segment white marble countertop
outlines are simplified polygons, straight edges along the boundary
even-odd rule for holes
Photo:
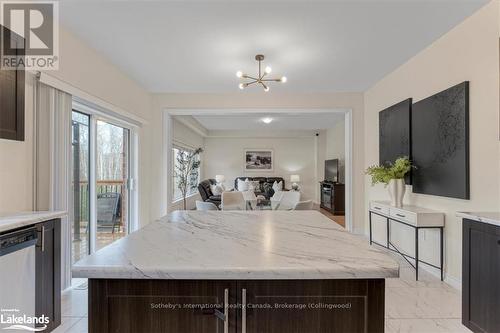
[[[458,212],[457,215],[459,217],[470,219],[493,225],[500,226],[500,212]]]
[[[61,211],[32,211],[28,212],[6,213],[0,213],[0,232],[4,232],[15,229],[20,227],[32,225],[38,223],[65,216],[67,212]]]
[[[73,277],[100,278],[165,279],[343,279],[399,277],[399,267],[398,263],[375,247],[371,247],[366,239],[349,233],[332,221],[316,211],[209,211],[184,211],[171,214],[119,240],[76,263],[73,268]]]

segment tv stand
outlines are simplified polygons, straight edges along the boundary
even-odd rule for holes
[[[320,186],[321,202],[320,207],[326,210],[335,215],[345,215],[345,185],[340,183],[336,183],[324,181],[320,182]]]

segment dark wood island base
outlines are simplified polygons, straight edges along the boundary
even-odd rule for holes
[[[366,332],[375,333],[384,331],[384,303],[385,279],[311,280],[159,280],[137,279],[89,279],[89,333],[118,332],[146,332],[199,333],[209,332],[228,333],[259,333],[274,332],[298,333],[313,332],[319,333],[330,332]]]

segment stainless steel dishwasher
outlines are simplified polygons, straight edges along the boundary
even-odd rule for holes
[[[33,318],[35,315],[35,247],[37,240],[37,232],[35,227],[29,227],[0,235],[0,314],[2,318],[0,325],[1,332],[12,332],[6,327],[11,327],[14,325],[33,327],[35,326],[27,322],[31,319],[22,319],[21,322],[12,323],[12,320],[20,317],[27,318]]]

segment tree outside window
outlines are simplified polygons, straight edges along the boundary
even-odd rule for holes
[[[173,155],[173,196],[172,195],[174,201],[183,199],[183,206],[185,211],[187,207],[186,202],[186,197],[195,194],[197,191],[197,186],[200,180],[200,166],[201,162],[200,155],[203,151],[202,148],[194,149],[189,149],[178,147],[174,147],[172,151]]]

